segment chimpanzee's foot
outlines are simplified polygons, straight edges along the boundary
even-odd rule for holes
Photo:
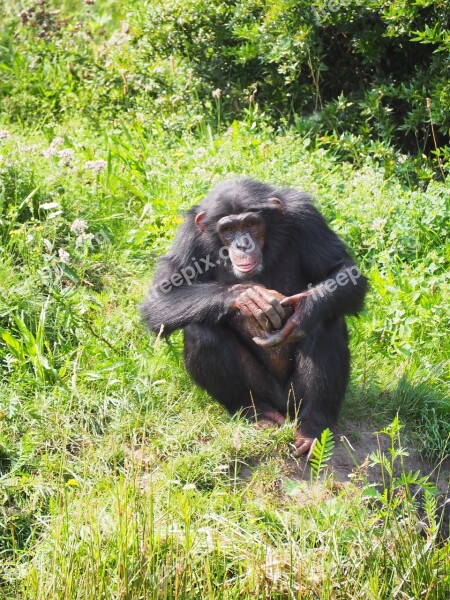
[[[301,429],[297,429],[294,435],[294,442],[293,444],[294,448],[293,453],[294,457],[299,457],[308,452],[307,460],[309,460],[317,438],[312,438],[304,435]]]
[[[273,427],[280,426],[284,424],[286,419],[281,413],[275,410],[265,411],[260,414],[256,420],[256,429],[263,429],[267,427]]]
[[[259,419],[255,424],[255,428],[259,430],[265,429],[268,428],[273,428],[277,426],[273,421],[266,419]]]

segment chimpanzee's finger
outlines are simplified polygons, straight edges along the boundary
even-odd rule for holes
[[[286,312],[282,306],[279,299],[275,297],[273,292],[264,288],[258,288],[259,293],[274,309],[283,322],[286,317]],[[278,328],[280,327],[275,327]]]
[[[275,422],[270,419],[266,419],[262,418],[264,419],[260,419],[255,423],[255,427],[258,431],[259,430],[276,427],[277,425]]]
[[[270,302],[273,307],[282,320],[286,319],[287,312],[282,306],[279,300],[275,298],[272,298]]]
[[[266,338],[254,337],[253,340],[256,344],[262,347],[271,347],[276,346],[288,341],[292,333],[295,329],[297,325],[294,319],[291,317],[285,324],[281,330],[271,335]]]
[[[252,312],[246,304],[242,303],[241,303],[239,307],[239,313],[244,316],[249,317],[253,316],[253,314]]]
[[[261,309],[256,303],[249,299],[246,303],[247,306],[256,320],[263,329],[268,332],[271,330],[271,326],[269,320],[265,314]]]
[[[273,329],[279,329],[283,326],[283,322],[277,312],[272,305],[268,304],[266,304],[264,308],[264,311],[266,316],[269,320],[272,325]]]
[[[270,321],[274,329],[279,329],[282,327],[283,323],[282,319],[280,317],[275,309],[272,305],[267,305],[265,312],[266,315]]]
[[[298,457],[308,452],[307,459],[308,461],[311,458],[314,446],[318,438],[313,438],[305,436],[300,430],[297,430],[294,435],[294,443],[292,444],[294,456]]]
[[[310,460],[313,454],[314,448],[316,444],[317,440],[317,438],[314,438],[310,447],[307,457],[307,461],[311,461]]]
[[[270,322],[273,328],[278,329],[282,327],[283,323],[280,317],[271,304],[267,301],[265,297],[260,290],[251,289],[247,292],[250,298],[263,312],[267,318]]]
[[[284,298],[281,302],[282,307],[283,306],[294,306],[298,304],[302,298],[304,298],[310,295],[310,293],[308,292],[301,292],[301,293],[288,297]]]
[[[267,410],[269,411],[264,411],[261,415],[263,419],[269,420],[278,425],[284,425],[286,421],[286,419],[281,413],[276,410]]]
[[[282,300],[281,302],[281,306],[285,307],[289,306],[293,306],[297,304],[298,302],[295,295],[290,297],[287,297]]]
[[[253,338],[254,343],[261,347],[273,347],[282,344],[286,338],[284,334],[283,335],[280,331],[266,338],[262,338],[257,336]]]
[[[306,337],[305,331],[298,329],[299,330],[294,330],[290,333],[286,332],[283,329],[265,338],[262,338],[257,336],[252,339],[258,345],[262,347],[272,347],[284,344],[294,343],[295,342],[300,341]]]
[[[298,447],[296,444],[296,448],[293,452],[294,457],[299,457],[303,455],[307,452],[309,451],[312,446],[313,442],[314,441],[310,439],[306,439],[300,443]]]

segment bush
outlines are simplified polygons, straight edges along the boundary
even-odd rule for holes
[[[212,90],[220,88],[222,109],[230,118],[237,117],[256,102],[275,119],[291,119],[297,114],[308,118],[307,127],[321,134],[329,131],[340,134],[346,132],[395,142],[404,149],[425,151],[448,141],[450,119],[449,106],[450,88],[446,74],[449,66],[449,31],[441,24],[449,21],[450,7],[441,2],[425,1],[406,3],[402,0],[387,3],[381,0],[360,0],[278,1],[188,2],[178,0],[163,8],[151,2],[135,15],[135,36],[142,63],[153,66],[159,60],[171,65],[183,82],[190,78],[200,100],[209,106]],[[164,76],[156,88],[158,98],[171,99],[180,92],[180,83]],[[155,85],[151,69],[141,69],[149,79],[150,88]],[[436,140],[432,139],[431,115],[434,121]]]
[[[395,1],[373,0],[231,0],[176,0],[165,4],[124,0],[118,3],[76,3],[67,15],[45,0],[5,20],[0,55],[4,81],[1,92],[7,113],[21,120],[32,120],[41,115],[62,118],[70,110],[77,109],[95,121],[101,114],[112,119],[139,110],[159,126],[178,131],[197,127],[208,117],[212,125],[262,110],[273,123],[295,122],[302,131],[314,132],[325,139],[351,135],[364,142],[370,139],[392,142],[405,151],[433,152],[448,143],[450,127],[450,84],[448,80],[450,31],[445,24],[449,22],[450,5],[433,0]],[[126,15],[127,21],[117,30],[120,15]]]

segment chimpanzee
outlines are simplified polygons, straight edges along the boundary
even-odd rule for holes
[[[200,203],[189,210],[169,253],[160,259],[151,290],[141,308],[144,319],[152,331],[167,335],[181,327],[184,331],[184,355],[186,368],[195,382],[207,391],[232,413],[239,411],[260,425],[283,424],[287,416],[300,422],[295,437],[295,456],[309,452],[315,438],[327,427],[333,426],[348,382],[350,361],[347,330],[344,315],[358,313],[363,305],[367,282],[354,263],[342,241],[327,225],[307,194],[289,189],[283,190],[247,177],[220,183]]]

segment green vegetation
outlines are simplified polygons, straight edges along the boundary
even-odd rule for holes
[[[105,598],[447,598],[450,591],[450,545],[439,533],[441,503],[430,480],[392,465],[403,465],[406,441],[437,463],[449,454],[450,406],[448,379],[450,277],[448,151],[448,10],[446,2],[419,1],[343,0],[340,10],[327,10],[331,2],[238,2],[80,1],[19,3],[5,0],[0,28],[0,439],[0,598]],[[324,473],[334,438],[325,436],[309,483],[296,480],[288,457],[293,424],[276,431],[257,431],[241,419],[231,419],[190,382],[182,367],[180,333],[168,343],[149,337],[136,310],[148,287],[155,259],[168,248],[183,211],[201,199],[212,183],[232,174],[243,174],[312,191],[332,227],[346,240],[372,285],[364,315],[350,320],[353,370],[344,416],[370,421],[390,439],[390,453],[374,453],[369,461],[382,467],[383,485],[372,487],[363,469],[344,487]]]

